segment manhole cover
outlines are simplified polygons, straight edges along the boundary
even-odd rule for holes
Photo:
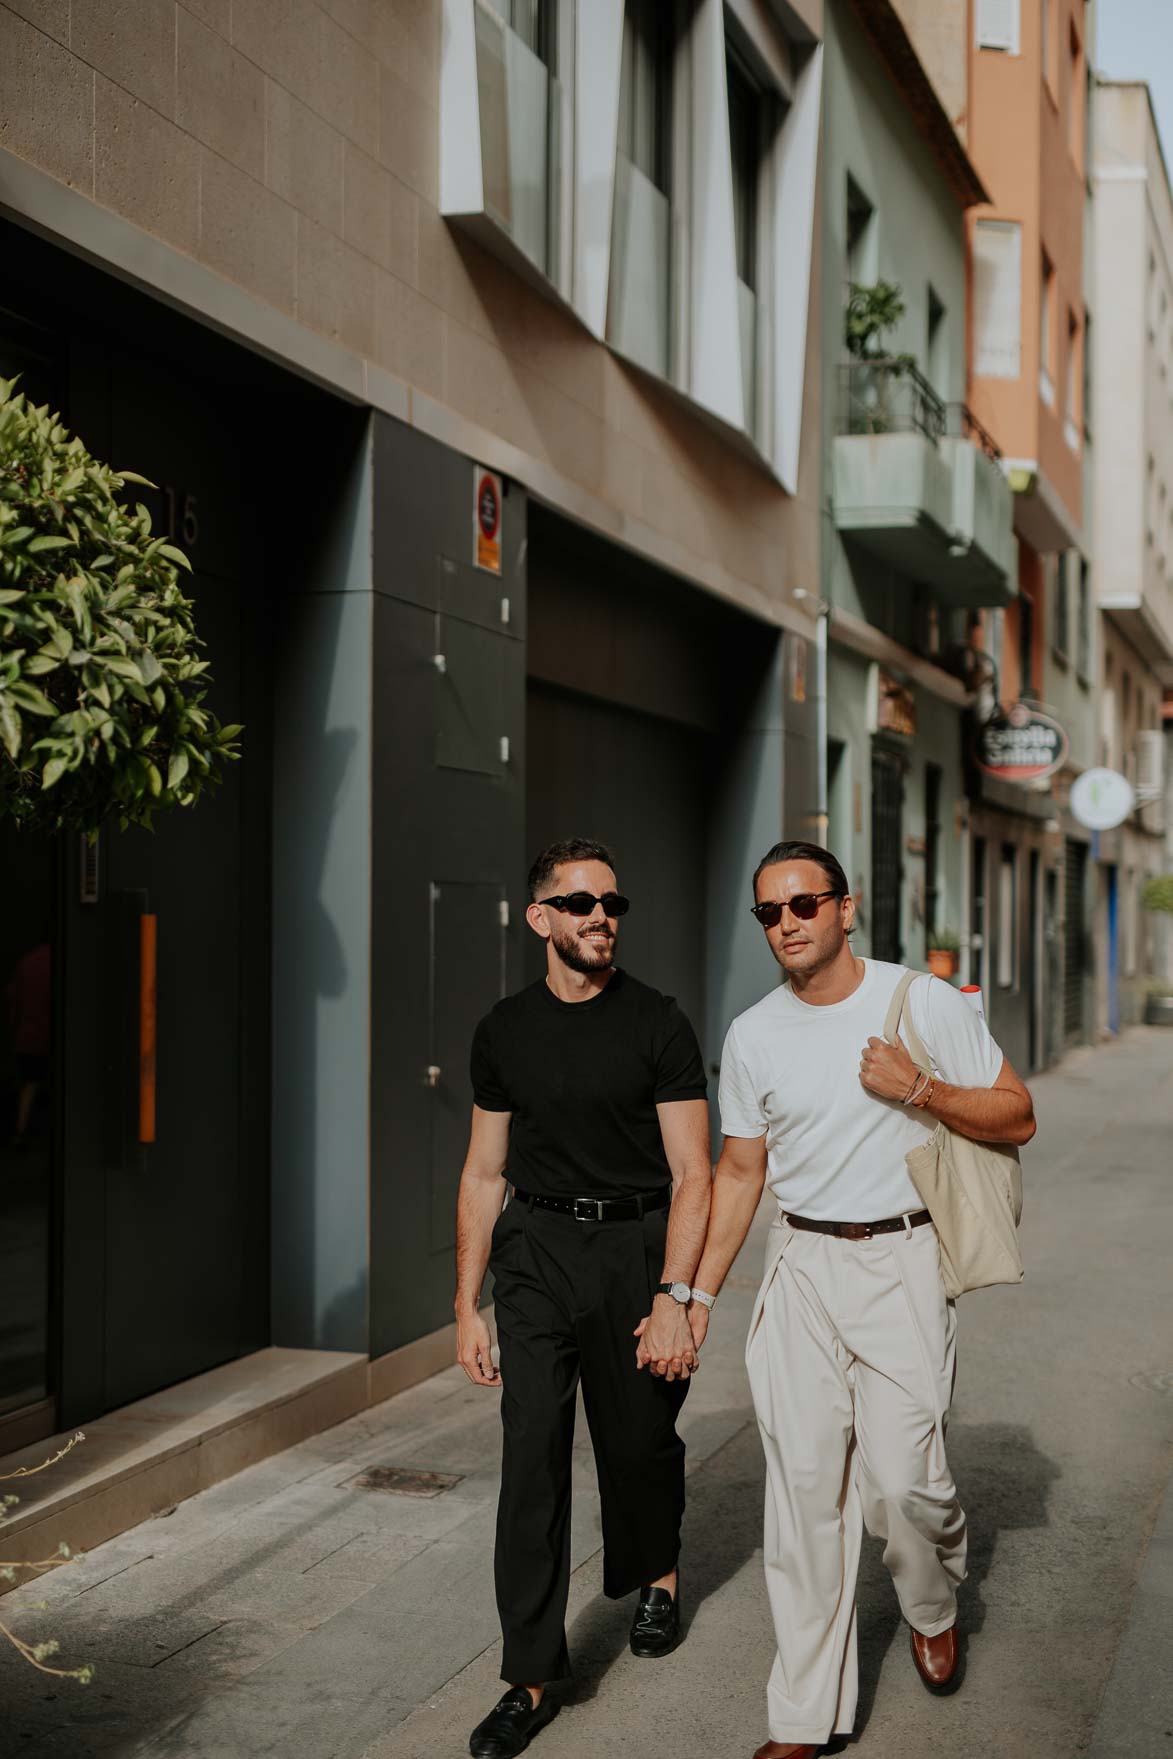
[[[427,1498],[439,1496],[461,1482],[461,1476],[433,1471],[385,1466],[375,1466],[344,1482],[342,1487]]]
[[[1130,1384],[1140,1389],[1160,1393],[1173,1393],[1173,1370],[1155,1370],[1136,1374],[1130,1378]]]

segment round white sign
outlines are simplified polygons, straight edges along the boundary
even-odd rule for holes
[[[1135,793],[1128,779],[1118,772],[1097,766],[1083,772],[1072,785],[1070,795],[1070,810],[1079,823],[1092,830],[1102,831],[1118,827],[1135,808]]]

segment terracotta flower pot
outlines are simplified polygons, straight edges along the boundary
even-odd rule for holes
[[[930,948],[927,952],[928,969],[932,974],[945,979],[950,979],[955,975],[959,967],[959,954],[954,950],[935,948]]]

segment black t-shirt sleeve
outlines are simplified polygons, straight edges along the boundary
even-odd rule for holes
[[[656,1103],[702,1098],[706,1097],[707,1085],[701,1052],[693,1029],[687,1017],[672,998],[665,998],[663,1016],[659,1027],[656,1057],[654,1098]]]
[[[513,1110],[513,1102],[504,1088],[493,1046],[493,1024],[491,1016],[486,1016],[479,1023],[475,1031],[470,1055],[470,1071],[475,1104],[485,1111],[509,1112]]]

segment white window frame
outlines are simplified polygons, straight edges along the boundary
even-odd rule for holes
[[[976,221],[973,237],[972,259],[974,272],[974,374],[981,377],[1019,379],[1022,371],[1022,318],[1023,296],[1022,254],[1022,224],[1016,220],[981,220]],[[984,263],[1001,270],[1001,283],[996,288],[991,280],[988,288],[979,273],[979,264]],[[982,241],[992,244],[996,238],[1003,241],[997,252],[983,251]],[[985,297],[987,292],[1007,308],[1004,313],[997,308],[994,299]],[[1013,299],[1013,316],[1009,311]]]
[[[1016,56],[1020,53],[1020,0],[975,0],[975,46],[979,49],[993,50]]]

